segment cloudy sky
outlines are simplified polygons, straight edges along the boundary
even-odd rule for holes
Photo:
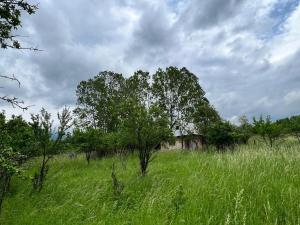
[[[0,74],[15,74],[23,84],[19,89],[14,83],[1,81],[1,86],[6,86],[0,92],[17,96],[25,100],[28,105],[33,105],[28,112],[23,113],[27,119],[30,112],[36,112],[43,106],[53,113],[64,105],[75,105],[76,101],[75,93],[76,85],[81,81],[89,78],[104,70],[111,70],[128,76],[138,69],[148,70],[152,73],[159,67],[164,68],[168,66],[186,67],[198,76],[208,98],[224,118],[236,121],[237,117],[244,114],[250,117],[271,114],[274,119],[300,113],[300,9],[299,0],[209,0],[203,1],[193,0],[76,0],[40,0],[38,12],[32,16],[24,16],[23,28],[17,32],[24,36],[21,40],[24,45],[38,47],[44,51],[39,52],[8,50],[0,50]],[[9,114],[22,112],[0,103],[0,109],[4,109]],[[37,3],[33,0],[28,2]]]

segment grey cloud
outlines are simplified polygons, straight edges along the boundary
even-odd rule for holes
[[[171,20],[170,10],[167,5],[163,3],[158,7],[156,7],[148,3],[141,8],[141,15],[138,23],[134,30],[132,35],[132,39],[126,51],[126,60],[128,63],[132,63],[140,67],[146,64],[148,68],[158,67],[170,64],[170,59],[169,54],[175,50],[181,48],[179,38],[178,28],[174,26],[174,21]]]
[[[66,104],[75,104],[75,89],[77,84],[82,80],[96,75],[104,66],[99,59],[101,53],[95,55],[94,49],[100,44],[105,45],[106,43],[110,44],[116,41],[121,36],[114,30],[125,22],[117,20],[111,12],[118,2],[106,1],[93,1],[85,2],[77,0],[68,5],[67,2],[50,1],[41,4],[37,14],[26,18],[25,23],[25,27],[29,30],[33,30],[33,42],[37,44],[43,51],[35,54],[31,54],[27,57],[22,57],[26,62],[37,66],[41,82],[45,83],[48,88],[43,90],[37,90],[31,98],[41,98],[48,102],[59,105]]]
[[[196,29],[204,29],[213,26],[215,26],[226,21],[231,18],[235,17],[238,13],[240,8],[242,7],[245,0],[230,0],[226,1],[222,0],[216,0],[204,1],[192,0],[180,19],[181,20],[182,26],[189,26]]]
[[[252,65],[253,69],[242,66],[235,66],[238,70],[238,75],[227,74],[227,78],[224,78],[225,74],[221,72],[215,73],[213,79],[206,81],[211,84],[210,86],[210,91],[215,93],[211,96],[217,107],[226,118],[231,118],[233,110],[237,116],[238,115],[246,114],[250,117],[262,114],[266,115],[270,114],[276,119],[288,115],[299,114],[299,104],[298,93],[300,85],[300,66],[296,62],[300,60],[299,53],[296,53],[295,55],[279,66],[270,64],[266,70],[256,72],[257,65]],[[213,80],[217,80],[214,85],[212,85]]]

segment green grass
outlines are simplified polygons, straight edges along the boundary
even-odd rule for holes
[[[282,145],[282,147],[271,150],[265,147],[246,146],[240,147],[237,151],[220,154],[216,153],[182,152],[160,152],[150,165],[148,175],[143,178],[139,176],[138,163],[136,157],[132,156],[127,159],[126,169],[118,157],[92,161],[88,166],[82,155],[78,159],[72,160],[65,156],[56,157],[51,163],[50,171],[43,190],[39,193],[32,193],[30,180],[22,180],[15,178],[12,183],[11,192],[4,202],[3,209],[0,216],[0,225],[30,225],[47,224],[51,225],[104,224],[134,224],[138,225],[147,224],[161,225],[166,224],[258,224],[300,224],[300,147],[296,143]],[[111,177],[111,165],[115,161],[117,177],[125,185],[121,195],[114,195]],[[31,174],[36,166],[35,162],[31,162],[28,166]]]

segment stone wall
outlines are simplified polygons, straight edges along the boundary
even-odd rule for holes
[[[201,149],[202,147],[202,137],[200,136],[195,136],[195,138],[188,140],[183,140],[183,145],[182,142],[182,138],[177,136],[174,143],[169,143],[165,142],[161,144],[161,150],[166,150],[191,149],[191,150],[196,149]]]

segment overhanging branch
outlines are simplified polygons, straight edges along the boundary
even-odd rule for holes
[[[28,110],[29,106],[24,105],[24,101],[22,100],[20,100],[16,97],[10,97],[6,95],[4,96],[0,96],[0,100],[1,100],[8,103],[12,105],[12,107],[22,109],[24,112],[24,110]],[[21,83],[14,75],[10,76],[0,75],[0,78],[7,79],[17,82],[19,89],[21,85]]]

